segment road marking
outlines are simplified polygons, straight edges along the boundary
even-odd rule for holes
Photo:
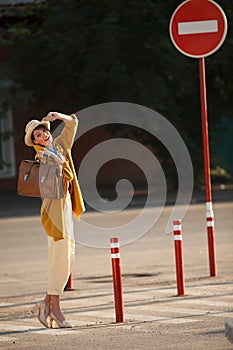
[[[190,306],[190,308],[186,307],[183,308],[166,306],[161,307],[161,305],[154,304],[150,306],[148,305],[135,306],[129,307],[125,306],[125,316],[126,322],[152,322],[170,324],[184,324],[196,322],[200,322],[201,317],[212,317],[230,318],[232,314],[229,309],[230,309],[231,303],[221,302],[215,302],[204,300],[194,300],[182,299],[182,303],[186,302],[191,304],[201,304],[205,307],[206,306],[211,305],[212,309],[196,309]],[[15,322],[14,324],[4,323],[1,330],[3,334],[1,338],[0,341],[6,341],[18,339],[14,337],[18,333],[35,333],[59,335],[70,334],[76,330],[80,332],[84,331],[79,327],[90,327],[99,323],[98,322],[110,324],[115,322],[114,310],[103,311],[103,310],[96,311],[84,311],[78,313],[78,319],[70,321],[74,324],[75,328],[71,330],[62,330],[58,328],[48,329],[40,327],[40,325],[36,326],[26,326]],[[215,306],[220,306],[229,308],[225,310],[217,310],[212,308]],[[12,332],[12,338],[4,334],[4,332]],[[31,319],[25,320],[23,321],[29,323],[30,325]],[[144,315],[145,311],[151,314]],[[162,313],[165,316],[161,316]]]
[[[18,339],[16,338],[15,338],[7,336],[2,336],[1,334],[0,341],[1,342],[5,342],[14,341]]]
[[[126,321],[136,321],[161,322],[165,322],[171,324],[179,324],[197,322],[201,320],[195,319],[191,319],[187,317],[178,318],[172,317],[169,315],[166,317],[156,316],[158,315],[150,316],[146,315],[130,314],[126,312],[125,315]]]
[[[196,304],[209,307],[209,306],[213,308],[216,307],[223,307],[227,309],[232,309],[232,303],[230,302],[220,302],[213,300],[207,300],[196,298],[198,299],[183,299],[182,302],[184,302],[186,304]]]
[[[38,333],[58,335],[70,334],[72,333],[74,328],[67,330],[63,328],[41,328],[44,327],[39,325],[38,327],[33,326],[23,326],[16,323],[14,324],[5,324],[1,327],[1,331],[2,333],[7,332],[12,332],[12,334],[17,335],[19,335],[16,333],[21,333],[25,332],[26,333],[31,333],[29,334],[40,332]],[[18,338],[8,337],[10,336],[1,335],[0,339],[1,341],[10,340],[14,340]],[[76,328],[76,324],[74,322],[74,324]],[[30,320],[27,321],[30,322]]]
[[[162,313],[182,314],[185,314],[186,316],[190,316],[190,315],[198,317],[208,315],[208,317],[211,316],[218,317],[222,317],[226,318],[227,317],[231,318],[233,313],[228,310],[213,310],[209,311],[209,310],[185,308],[178,308],[166,307],[161,308],[161,306],[158,306],[157,309],[153,308],[153,310],[154,314],[155,312]],[[143,306],[142,309],[144,311],[149,310],[147,311],[151,311],[152,310],[151,307],[147,306]]]
[[[1,302],[0,304],[0,308],[3,307],[1,308],[14,305],[14,303],[5,302]]]
[[[153,322],[151,321],[158,322],[165,322],[173,324],[178,324],[190,322],[195,322],[200,321],[197,319],[191,319],[187,317],[177,318],[169,315],[166,317],[157,316],[156,314],[152,315],[148,315],[128,313],[127,310],[127,306],[125,309],[125,315],[126,321],[144,321]],[[111,313],[105,312],[100,311],[100,312],[93,311],[87,312],[89,311],[86,311],[82,313],[79,313],[79,317],[95,317],[99,320],[100,319],[107,319],[111,320],[108,322],[113,322],[115,319],[112,312]],[[138,309],[136,306],[135,308],[138,313]],[[142,313],[144,309],[144,307],[142,307]],[[131,313],[132,312],[132,308],[130,308]],[[150,311],[154,311],[151,309],[150,307]]]
[[[178,34],[181,35],[194,34],[211,33],[218,32],[218,21],[216,20],[209,20],[205,21],[198,21],[186,22],[182,22],[178,23]]]

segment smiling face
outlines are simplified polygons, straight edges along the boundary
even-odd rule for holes
[[[34,144],[38,144],[45,147],[50,147],[52,143],[52,136],[50,132],[46,127],[42,125],[43,126],[39,126],[33,130],[32,135],[32,140]]]

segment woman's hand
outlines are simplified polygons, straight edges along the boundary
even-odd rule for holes
[[[49,112],[46,117],[43,118],[42,121],[47,121],[51,122],[57,119],[61,120],[65,122],[66,121],[71,121],[72,119],[72,117],[71,116],[56,112]]]
[[[48,155],[43,151],[38,151],[37,156],[37,157],[40,161],[42,163],[47,163],[48,159]]]
[[[47,121],[51,122],[57,119],[61,119],[59,117],[59,113],[55,112],[49,112],[46,117],[43,118],[42,121]]]
[[[43,158],[44,157],[44,153],[46,152],[42,151],[38,151],[37,155],[39,158]]]

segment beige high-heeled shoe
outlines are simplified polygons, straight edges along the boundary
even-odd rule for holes
[[[72,328],[75,326],[73,325],[69,322],[65,320],[61,322],[61,320],[60,322],[54,314],[52,310],[50,312],[51,324],[53,320],[54,320],[59,328]]]
[[[40,322],[47,328],[51,328],[51,321],[48,322],[48,319],[49,313],[46,317],[45,309],[46,311],[46,306],[44,302],[39,302],[32,308],[31,312],[34,314],[37,314],[37,317]]]

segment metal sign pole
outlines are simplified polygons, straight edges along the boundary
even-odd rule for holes
[[[200,89],[201,108],[202,120],[202,130],[203,146],[204,168],[205,183],[206,195],[206,219],[208,240],[209,258],[210,272],[210,276],[217,276],[216,265],[215,240],[214,237],[214,218],[212,206],[211,180],[210,175],[210,162],[209,149],[208,126],[208,119],[207,106],[206,89],[205,66],[205,60],[202,56],[199,60]]]

